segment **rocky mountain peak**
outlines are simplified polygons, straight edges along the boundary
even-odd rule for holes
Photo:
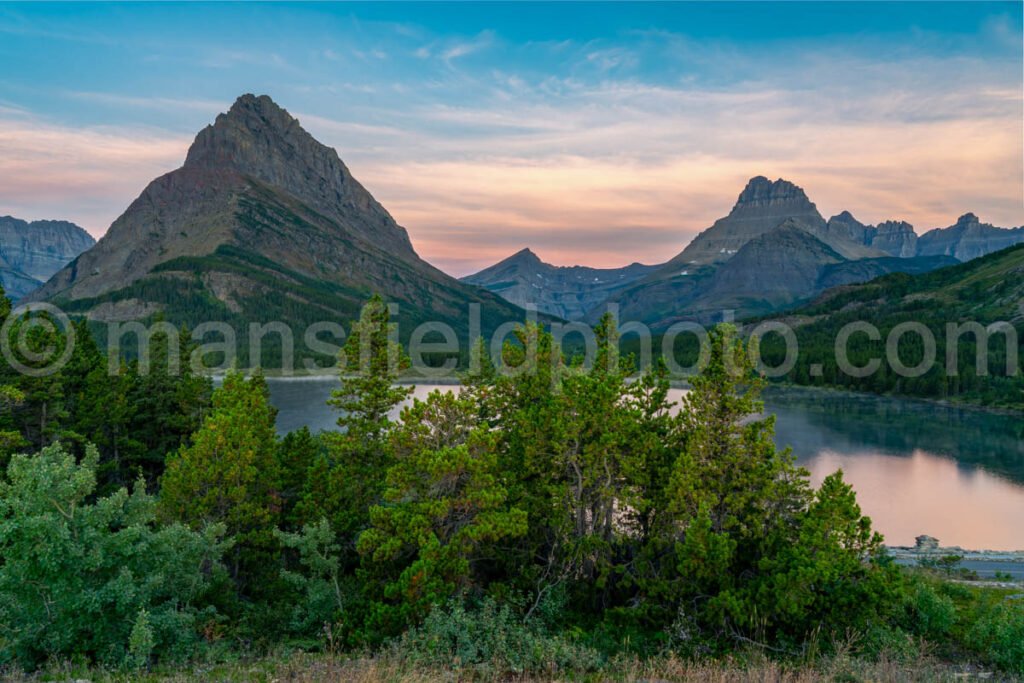
[[[227,112],[218,115],[214,123],[199,132],[188,152],[183,169],[187,174],[214,173],[219,178],[231,173],[284,191],[326,215],[352,228],[378,246],[412,253],[412,247],[405,230],[396,224],[388,212],[356,181],[335,150],[319,142],[302,127],[298,120],[265,95],[245,94],[238,98]]]
[[[216,121],[199,132],[187,154],[185,167],[230,167],[245,173],[256,171],[261,158],[267,166],[272,160],[264,157],[269,153],[279,156],[284,153],[301,154],[307,157],[321,155],[330,150],[316,142],[287,111],[280,107],[269,97],[246,94],[238,98],[228,111],[217,116]]]
[[[81,253],[95,244],[95,240],[81,227],[66,221],[44,220],[29,222],[9,216],[0,216],[0,281],[9,297],[16,300],[28,294]]]
[[[784,203],[801,204],[813,206],[802,188],[781,178],[773,182],[763,176],[756,176],[748,181],[746,186],[739,196],[734,210],[741,207],[754,206],[772,206]]]
[[[542,263],[541,259],[529,248],[523,248],[507,259],[510,261],[515,261],[533,263]]]
[[[959,217],[956,223],[957,226],[965,226],[973,224],[979,224],[980,220],[974,213],[969,212]]]
[[[876,226],[876,228],[879,234],[894,233],[914,233],[913,225],[905,221],[888,220],[880,223]]]

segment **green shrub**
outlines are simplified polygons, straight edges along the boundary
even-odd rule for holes
[[[1004,670],[1019,674],[1024,674],[1024,602],[1019,598],[1015,600],[1009,598],[985,611],[978,619],[967,634],[968,644],[987,661]]]
[[[912,633],[930,638],[940,638],[948,634],[957,618],[957,609],[952,599],[947,595],[938,593],[929,583],[918,582],[911,591],[909,598],[909,628]]]
[[[180,661],[194,653],[199,642],[198,625],[204,614],[198,603],[218,570],[223,547],[218,538],[223,528],[213,527],[200,534],[178,524],[162,527],[155,525],[155,501],[139,483],[131,494],[125,489],[95,500],[97,454],[93,448],[80,465],[57,444],[34,456],[14,455],[7,469],[8,480],[0,484],[0,663],[15,662],[29,668],[50,657],[83,658],[113,666],[143,666],[153,657]]]
[[[602,663],[602,658],[596,651],[557,635],[550,634],[536,621],[525,621],[507,605],[499,605],[489,598],[469,609],[461,601],[451,601],[445,609],[435,608],[420,627],[410,630],[393,644],[394,654],[405,663],[417,667],[446,669],[453,668],[470,677],[495,678],[518,674],[533,674],[571,671],[577,673],[596,670]]]

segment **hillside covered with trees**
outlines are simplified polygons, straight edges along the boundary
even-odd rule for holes
[[[793,326],[800,351],[795,367],[782,379],[803,385],[830,386],[853,390],[962,401],[995,407],[1024,409],[1024,375],[1019,364],[1024,357],[1024,245],[1017,245],[965,263],[918,275],[890,274],[863,284],[832,289],[817,302],[788,314],[783,320]],[[836,341],[845,325],[864,321],[878,329],[877,340],[860,331],[849,336],[846,345],[847,358],[855,368],[871,369],[872,360],[880,360],[876,371],[853,374],[842,372],[837,361]],[[934,356],[929,357],[918,333],[909,329],[899,341],[899,361],[913,372],[900,374],[887,359],[886,343],[894,329],[920,323],[935,340]],[[766,364],[775,368],[785,360],[785,345],[777,335],[765,337],[761,350]],[[1016,364],[1011,358],[1015,346]]]

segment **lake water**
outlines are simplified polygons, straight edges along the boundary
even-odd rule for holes
[[[780,447],[791,446],[799,463],[810,471],[814,485],[839,468],[856,490],[861,507],[890,545],[912,545],[916,536],[925,533],[939,539],[942,544],[974,549],[1024,550],[1024,418],[941,406],[930,403],[807,390],[771,389],[765,395],[766,411],[776,415],[776,442]],[[313,431],[334,428],[337,413],[325,403],[337,379],[269,379],[272,402],[278,409],[278,429],[283,433],[308,425]],[[437,386],[419,385],[414,394],[422,398]],[[675,389],[672,397],[677,400],[683,391]]]

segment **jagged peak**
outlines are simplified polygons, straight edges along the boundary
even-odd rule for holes
[[[803,189],[791,182],[780,178],[773,182],[764,176],[755,176],[749,180],[746,186],[737,199],[736,207],[743,205],[758,205],[778,201],[796,201],[811,204]]]
[[[829,218],[827,223],[842,223],[844,224],[858,226],[862,228],[867,226],[856,218],[850,211],[845,210],[840,213]]]
[[[894,219],[890,219],[880,222],[876,227],[876,229],[881,232],[907,231],[914,232],[913,225],[906,221]]]
[[[543,263],[541,259],[528,246],[518,251],[506,259],[505,260],[506,263]]]
[[[228,111],[217,116],[213,124],[207,126],[198,133],[186,156],[185,166],[239,166],[246,170],[258,164],[269,146],[290,149],[298,147],[315,150],[319,153],[331,154],[332,150],[320,144],[300,125],[298,120],[277,104],[267,95],[244,94],[236,99]]]
[[[968,212],[959,217],[956,222],[956,225],[962,225],[978,223],[981,221],[978,216],[971,212]]]

